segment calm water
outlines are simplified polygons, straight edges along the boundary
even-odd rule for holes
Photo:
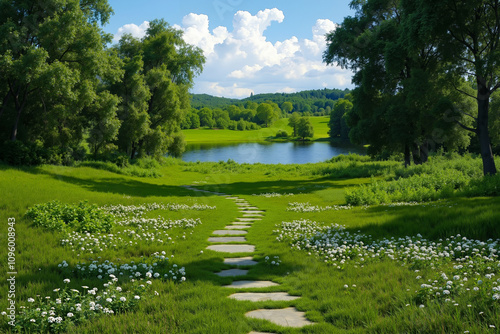
[[[364,154],[364,150],[360,147],[332,145],[327,142],[299,143],[289,142],[284,143],[248,143],[227,145],[201,144],[192,144],[187,146],[187,151],[182,155],[182,160],[190,162],[201,161],[201,162],[210,161],[216,162],[231,159],[239,163],[289,164],[296,163],[300,164],[305,163],[311,163],[324,161],[341,154],[346,154],[353,153]]]

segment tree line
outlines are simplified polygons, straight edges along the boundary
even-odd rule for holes
[[[492,148],[492,139],[498,143],[499,124],[500,52],[500,4],[498,0],[443,1],[425,0],[353,0],[350,5],[356,15],[347,17],[335,31],[327,35],[328,47],[324,54],[324,61],[328,64],[338,63],[342,67],[354,71],[353,83],[357,86],[352,92],[352,101],[337,104],[339,114],[344,114],[334,122],[330,132],[340,135],[343,120],[348,127],[350,140],[357,143],[370,144],[370,154],[378,154],[382,152],[402,152],[407,166],[412,162],[419,164],[427,161],[429,152],[439,147],[450,149],[468,148],[471,140],[475,141],[483,161],[483,174],[496,174]]]
[[[224,108],[233,105],[242,108],[247,108],[247,103],[251,102],[259,104],[271,102],[278,105],[283,109],[284,102],[291,103],[288,113],[294,112],[298,112],[307,116],[320,116],[329,115],[335,104],[335,101],[349,93],[348,89],[343,90],[337,89],[326,89],[309,90],[293,93],[280,93],[256,94],[242,100],[216,97],[205,94],[193,94],[191,102],[192,107],[199,109],[204,107],[215,108]]]
[[[163,20],[152,20],[142,40],[125,34],[116,46],[108,47],[113,38],[100,28],[109,21],[113,11],[106,0],[68,0],[63,3],[53,0],[40,2],[0,0],[0,125],[1,159],[26,164],[53,162],[57,163],[81,159],[88,151],[95,157],[120,154],[133,158],[149,155],[158,156],[169,152],[176,155],[182,152],[184,143],[179,127],[183,117],[190,109],[189,89],[195,76],[201,72],[205,61],[202,50],[185,43],[180,32]]]

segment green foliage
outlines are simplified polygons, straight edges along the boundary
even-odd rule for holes
[[[26,213],[26,217],[30,218],[33,222],[35,226],[39,226],[51,230],[63,231],[66,230],[73,230],[84,233],[87,232],[92,233],[99,232],[108,233],[113,226],[114,222],[113,216],[102,211],[95,205],[91,205],[84,201],[77,204],[64,204],[58,201],[53,201],[43,204],[38,204],[29,209]]]
[[[308,117],[302,117],[298,119],[297,124],[297,136],[303,139],[314,136],[314,129]]]
[[[339,99],[337,102],[330,115],[329,128],[330,128],[329,133],[330,138],[339,138],[343,140],[349,140],[349,133],[350,129],[346,122],[348,115],[352,109],[353,105],[351,101],[347,99]]]
[[[458,196],[495,196],[498,192],[498,178],[482,177],[481,160],[469,156],[461,157],[452,155],[448,157],[435,157],[429,163],[405,168],[401,167],[395,170],[395,178],[391,181],[374,181],[370,184],[346,190],[346,203],[353,205],[374,205],[386,203],[411,202],[426,202]]]
[[[257,94],[242,100],[216,97],[205,94],[193,94],[191,100],[191,105],[195,108],[199,109],[204,107],[215,108],[226,108],[232,105],[248,109],[256,109],[260,103],[271,102],[278,104],[285,113],[297,112],[301,113],[308,112],[318,115],[322,112],[321,109],[330,110],[334,107],[335,101],[349,93],[348,89],[343,90],[335,89],[322,89],[320,90],[310,90],[292,93]],[[292,107],[290,110],[290,103]]]
[[[287,132],[284,130],[278,130],[278,131],[275,136],[277,138],[287,138],[289,136]]]

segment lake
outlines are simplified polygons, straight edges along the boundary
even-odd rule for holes
[[[332,144],[325,142],[299,143],[295,142],[275,143],[250,143],[228,144],[224,145],[218,144],[189,144],[185,152],[182,157],[182,161],[193,162],[199,161],[203,162],[210,161],[214,162],[232,160],[239,163],[287,164],[299,163],[298,164],[319,162],[327,160],[339,155],[352,153],[365,154],[364,149],[357,146]]]

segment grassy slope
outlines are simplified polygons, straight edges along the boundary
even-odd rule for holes
[[[291,136],[293,129],[288,126],[288,119],[280,119],[270,127],[257,130],[242,131],[226,130],[201,129],[187,130],[183,130],[185,137],[186,143],[209,143],[242,142],[263,142],[274,136],[278,130],[286,130]],[[310,120],[314,128],[314,136],[313,140],[316,140],[328,138],[328,125],[329,117],[310,117]]]
[[[487,228],[500,220],[500,198],[455,199],[449,202],[457,205],[450,208],[388,207],[358,208],[348,211],[312,213],[286,212],[288,202],[310,202],[316,205],[343,204],[345,187],[370,181],[365,179],[336,180],[309,176],[291,176],[286,173],[263,174],[257,165],[244,174],[230,173],[205,174],[185,171],[183,166],[164,167],[163,174],[168,176],[158,179],[140,179],[87,168],[72,168],[48,166],[18,170],[4,167],[0,168],[0,219],[5,223],[8,216],[17,218],[17,300],[20,306],[33,295],[51,295],[52,288],[61,286],[63,276],[55,265],[63,260],[75,264],[78,260],[71,251],[59,246],[59,236],[31,226],[22,218],[26,208],[36,203],[57,199],[66,202],[75,202],[85,199],[98,204],[112,203],[137,204],[148,202],[204,203],[218,206],[216,211],[184,211],[164,213],[169,218],[201,218],[203,222],[187,239],[163,247],[145,246],[119,254],[102,254],[102,258],[119,257],[126,261],[159,250],[175,255],[176,263],[186,267],[188,282],[181,284],[154,282],[153,287],[161,295],[141,302],[136,312],[100,318],[70,331],[74,333],[227,333],[242,334],[254,330],[281,333],[341,333],[462,332],[466,329],[478,333],[486,331],[488,325],[477,319],[480,310],[498,328],[499,324],[494,315],[498,308],[474,310],[472,315],[464,305],[458,313],[446,307],[422,310],[415,304],[413,291],[421,285],[414,272],[390,262],[369,265],[364,268],[349,267],[341,272],[304,253],[290,250],[286,244],[276,242],[273,231],[280,222],[304,218],[331,223],[339,223],[354,231],[360,230],[378,237],[413,235],[417,233],[434,239],[458,233],[469,237],[500,238],[497,228]],[[271,267],[261,263],[249,272],[249,278],[271,279],[283,285],[269,290],[286,290],[303,298],[292,302],[239,302],[225,298],[234,291],[219,288],[233,279],[216,277],[211,272],[226,268],[220,254],[208,251],[199,254],[208,244],[207,239],[213,230],[221,228],[237,216],[236,206],[223,198],[215,196],[200,196],[178,186],[195,182],[210,189],[238,195],[267,211],[265,219],[256,223],[246,238],[257,246],[256,259],[277,255],[283,260],[281,267]],[[253,309],[273,306],[295,306],[318,324],[308,329],[286,329],[261,321],[244,318],[244,313]],[[269,198],[252,195],[267,192],[293,192],[296,196]],[[72,279],[72,288],[103,283]],[[358,289],[345,291],[343,284],[356,284]],[[6,227],[0,234],[1,244],[6,245]],[[6,280],[0,283],[1,291],[7,291]],[[6,300],[1,298],[0,308],[5,310]],[[0,256],[6,260],[5,250],[2,246]]]

